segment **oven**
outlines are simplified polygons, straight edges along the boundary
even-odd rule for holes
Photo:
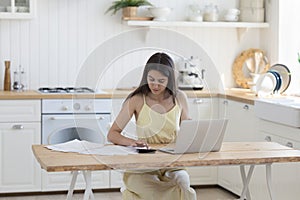
[[[95,95],[94,91],[88,88],[75,88],[71,87],[65,88],[60,87],[52,88],[45,88],[45,87],[38,90],[41,94],[54,95],[51,98],[42,100],[42,144],[53,144],[65,142],[76,139],[89,141],[99,143],[106,143],[107,141],[106,137],[111,119],[112,99],[95,99],[94,96]],[[76,174],[68,172],[53,172],[49,173],[43,170],[42,175],[42,191],[59,191],[68,190],[70,181]],[[110,171],[95,171],[92,176],[93,180],[93,188],[108,188],[109,186]],[[75,187],[75,189],[81,189],[85,188],[85,182],[83,176],[78,176]],[[75,95],[68,95],[75,98],[64,99],[66,98],[55,98],[60,96],[65,97],[60,94],[73,94]],[[82,96],[81,93],[85,93]]]
[[[76,139],[89,141],[99,143],[106,143],[107,139],[106,138],[111,118],[111,99],[100,99],[75,98],[71,99],[42,99],[42,144],[53,144],[65,142]],[[77,90],[66,88],[70,91],[65,93],[79,93],[85,93],[81,88]],[[51,92],[47,92],[43,87],[44,93],[64,93],[60,89],[52,89]],[[89,88],[86,92],[93,92]]]

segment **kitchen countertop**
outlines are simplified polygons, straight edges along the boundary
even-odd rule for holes
[[[125,98],[132,90],[105,90],[104,92],[92,94],[43,94],[37,91],[33,90],[28,90],[23,92],[11,91],[0,91],[0,100],[10,100],[43,99],[57,99],[90,98]],[[185,91],[188,97],[193,98],[221,97],[253,105],[255,99],[259,98],[246,89],[227,89],[224,94],[220,94],[216,92],[214,93],[206,90],[196,91]]]
[[[252,92],[248,89],[234,88],[230,89],[227,89],[225,92],[225,94],[219,94],[219,97],[225,98],[231,100],[240,101],[238,102],[254,105],[254,101],[260,98],[257,96]]]

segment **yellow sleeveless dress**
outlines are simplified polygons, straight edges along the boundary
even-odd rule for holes
[[[189,174],[183,169],[175,168],[167,169],[132,171],[128,171],[124,173],[123,180],[126,189],[122,193],[122,198],[125,200],[156,200],[160,199],[169,200],[196,200],[196,193],[190,186]],[[138,138],[146,140],[148,144],[155,143],[171,143],[175,141],[176,136],[176,132],[179,128],[181,109],[177,102],[171,110],[163,114],[161,114],[153,110],[147,105],[144,96],[144,104],[140,112],[136,122]]]

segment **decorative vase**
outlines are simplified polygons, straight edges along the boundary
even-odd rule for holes
[[[136,17],[137,15],[137,7],[124,7],[122,10],[123,18],[129,18]]]

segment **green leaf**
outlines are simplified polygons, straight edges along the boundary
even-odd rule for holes
[[[135,7],[147,5],[151,6],[152,4],[146,0],[119,0],[112,2],[112,5],[106,10],[105,14],[109,12],[112,12],[112,15],[116,14],[119,10],[125,7],[133,6]]]

